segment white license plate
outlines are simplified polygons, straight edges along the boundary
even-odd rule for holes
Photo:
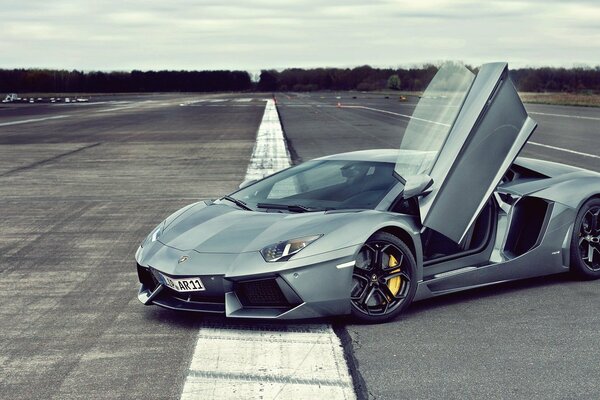
[[[162,278],[164,284],[168,287],[176,291],[181,292],[189,292],[202,291],[206,290],[200,278],[199,277],[183,278],[178,279],[169,277],[162,274],[160,274]]]

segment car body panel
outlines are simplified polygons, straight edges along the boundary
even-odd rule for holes
[[[498,283],[564,272],[569,271],[568,258],[564,256],[563,242],[570,231],[577,210],[561,205],[553,207],[549,225],[544,230],[540,243],[526,253],[517,257],[510,257],[503,253],[507,227],[499,226],[498,237],[503,238],[495,244],[494,252],[501,255],[499,261],[476,267],[466,266],[452,274],[445,275],[420,282],[415,300],[419,300],[445,294]]]
[[[542,160],[519,156],[515,160],[514,164],[521,167],[540,173],[549,177],[553,177],[566,174],[572,172],[587,171],[583,169],[578,167],[562,164],[556,162],[552,162],[547,160]]]
[[[534,187],[533,183],[526,184],[515,188],[520,191],[525,191],[528,187],[530,191],[528,194],[558,202],[573,208],[578,208],[582,205],[584,201],[594,196],[598,195],[598,185],[600,181],[600,174],[583,172],[570,174],[569,176],[552,178],[541,187]]]
[[[324,235],[298,254],[299,258],[321,253],[334,249],[363,243],[368,226],[377,225],[380,220],[384,219],[392,224],[401,224],[408,220],[413,221],[414,217],[404,216],[396,219],[383,216],[375,210],[340,210],[335,212],[287,213],[248,212],[223,204],[214,204],[210,206],[199,204],[186,213],[186,218],[168,225],[158,240],[164,245],[179,250],[204,253],[234,254],[256,252],[269,245],[285,240],[314,235]]]
[[[381,229],[396,228],[408,233],[412,240],[411,246],[420,252],[419,229],[418,219],[414,216],[370,210],[371,211],[340,213],[325,215],[327,213],[285,214],[276,214],[281,222],[288,218],[296,222],[296,217],[305,216],[306,221],[326,221],[325,226],[318,226],[319,232],[324,232],[324,236],[311,244],[288,261],[282,262],[266,262],[259,253],[260,247],[248,247],[247,243],[256,243],[242,238],[243,247],[255,249],[242,252],[203,252],[193,248],[177,248],[169,244],[158,241],[147,245],[137,253],[136,260],[139,264],[154,267],[165,273],[184,276],[198,274],[221,274],[228,277],[277,272],[327,260],[334,260],[342,258],[347,255],[354,256],[358,246],[365,242],[371,235]],[[227,208],[232,211],[226,215],[235,214],[239,224],[243,224],[250,216],[256,220],[264,219],[270,223],[274,220],[269,213],[241,211],[231,207],[215,204],[196,211],[207,215],[213,209]],[[286,235],[271,239],[268,232],[268,239],[261,241],[265,246],[286,238],[290,239],[306,235],[306,224],[297,224],[297,230],[291,230],[288,225],[283,231]],[[235,248],[241,248],[230,239],[228,242]],[[182,256],[189,257],[183,262],[178,262]],[[182,233],[192,235],[196,232],[186,231]],[[211,225],[205,225],[207,230]],[[417,257],[418,262],[422,259]]]

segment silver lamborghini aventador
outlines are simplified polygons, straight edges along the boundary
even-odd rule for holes
[[[452,292],[513,280],[569,271],[587,279],[600,277],[600,174],[556,163],[517,157],[537,125],[525,110],[510,79],[506,63],[484,64],[476,75],[462,65],[449,64],[442,66],[421,98],[404,133],[400,149],[367,150],[318,158],[256,181],[243,183],[238,191],[213,201],[201,201],[184,207],[159,224],[141,244],[135,255],[141,288],[138,297],[142,303],[171,309],[223,314],[232,317],[293,319],[348,314],[367,322],[379,322],[398,316],[411,302]]]

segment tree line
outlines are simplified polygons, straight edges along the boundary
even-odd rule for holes
[[[257,86],[259,90],[268,91],[304,91],[327,90],[355,90],[364,91],[388,89],[407,91],[423,91],[427,85],[437,71],[437,67],[433,65],[426,65],[418,68],[400,69],[385,69],[363,66],[350,69],[328,68],[300,69],[294,68],[281,71],[271,70],[262,70]],[[554,68],[550,67],[536,68],[526,68],[510,70],[511,78],[519,91],[532,92],[600,92],[600,65],[593,68],[586,67],[574,68]]]
[[[65,93],[74,92],[105,93],[130,92],[206,92],[229,91],[244,91],[252,89],[253,85],[249,73],[245,71],[146,71],[134,70],[130,72],[112,72],[90,71],[92,72],[40,69],[0,69],[0,92],[22,92]]]
[[[256,90],[269,92],[280,91],[352,90],[365,91],[388,89],[407,91],[422,91],[437,71],[437,67],[433,65],[425,65],[413,68],[374,68],[367,65],[353,68],[315,68],[309,69],[291,68],[280,71],[274,70],[263,70],[255,81],[247,71],[145,71],[115,72],[37,69],[0,69],[0,92],[35,92],[58,93],[78,92],[105,93],[128,92],[193,92],[248,91]],[[586,67],[574,68],[526,68],[511,70],[511,76],[518,90],[528,92],[600,92],[600,65],[593,68]]]

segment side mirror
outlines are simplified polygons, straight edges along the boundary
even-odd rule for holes
[[[239,189],[242,189],[258,181],[256,180],[258,179],[249,179],[251,180],[246,180],[242,182],[239,186]]]
[[[433,183],[433,179],[428,175],[423,174],[419,175],[415,175],[407,177],[405,185],[403,192],[403,198],[407,199],[413,197],[426,194],[430,192],[429,188],[430,189]]]

